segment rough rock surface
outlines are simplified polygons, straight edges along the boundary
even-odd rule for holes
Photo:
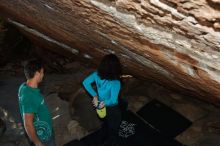
[[[190,120],[193,124],[185,131],[176,137],[176,139],[185,145],[190,146],[218,146],[220,143],[218,136],[220,136],[220,130],[219,132],[220,123],[220,119],[218,115],[220,110],[212,105],[200,101],[180,94],[172,92],[168,90],[157,84],[149,82],[144,82],[136,81],[132,79],[125,82],[124,84],[129,87],[124,91],[126,96],[128,100],[128,108],[134,112],[138,110],[143,106],[143,101],[145,104],[153,100],[151,99],[156,99],[165,104],[182,115]]]
[[[112,1],[108,0],[41,0],[37,1],[21,0],[0,0],[0,14],[10,22],[15,25],[34,42],[39,46],[63,53],[74,56],[98,63],[103,55],[109,53],[116,53],[120,58],[126,70],[130,73],[142,79],[149,79],[154,80],[169,87],[185,93],[189,93],[209,102],[220,105],[220,34],[219,30],[220,26],[220,12],[219,1],[215,0],[194,0],[190,1],[186,0],[148,0],[116,0]]]
[[[79,140],[89,134],[87,130],[81,126],[80,125],[78,121],[73,120],[71,121],[70,121],[68,125],[68,129],[70,133],[72,139],[78,139]]]

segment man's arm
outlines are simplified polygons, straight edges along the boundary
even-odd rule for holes
[[[33,123],[34,115],[33,113],[25,113],[24,116],[24,126],[27,133],[29,137],[33,142],[35,145],[36,146],[43,146],[43,145],[37,136]]]

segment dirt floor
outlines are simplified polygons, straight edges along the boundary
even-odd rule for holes
[[[88,68],[78,62],[74,62],[68,65],[69,73],[46,73],[44,80],[40,87],[48,105],[53,117],[56,141],[57,145],[61,146],[69,141],[73,139],[79,139],[100,127],[100,122],[91,104],[91,99],[82,87],[81,83],[84,77],[95,69]],[[167,105],[193,122],[192,126],[175,138],[187,146],[219,146],[220,142],[219,138],[220,134],[220,108],[214,107],[213,105],[200,101],[193,97],[190,97],[173,92],[153,82],[141,81],[134,78],[125,79],[123,88],[124,94],[128,101],[128,108],[136,113],[140,108],[153,99],[156,99]],[[21,123],[18,106],[17,92],[20,84],[25,81],[21,68],[20,71],[15,74],[12,72],[1,72],[0,75],[0,117],[6,124],[6,130],[0,138],[0,146],[24,146],[28,145]]]

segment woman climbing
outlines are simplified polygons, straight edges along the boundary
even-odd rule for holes
[[[97,112],[102,119],[104,116],[104,123],[101,131],[100,132],[100,136],[95,138],[99,140],[99,145],[106,146],[117,146],[118,129],[120,125],[121,121],[121,111],[118,105],[119,93],[121,89],[121,84],[120,80],[121,72],[121,65],[119,60],[117,56],[113,54],[109,54],[104,57],[98,67],[97,71],[94,72],[87,77],[83,82],[84,87],[93,98],[92,102],[94,106],[98,109],[102,109]],[[92,85],[92,84],[95,83],[97,91],[96,89],[95,91]],[[98,145],[98,143],[95,144]]]

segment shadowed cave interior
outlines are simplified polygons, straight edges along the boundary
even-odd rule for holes
[[[167,72],[153,63],[146,62],[147,53],[143,53],[145,48],[139,52],[131,51],[126,50],[128,46],[121,47],[124,39],[130,41],[131,48],[133,43],[142,46],[150,43],[144,40],[143,36],[135,38],[143,41],[143,44],[139,44],[134,40],[130,40],[126,29],[118,34],[108,34],[113,38],[116,36],[121,38],[115,38],[115,41],[111,40],[112,46],[108,44],[106,40],[101,39],[105,34],[99,33],[98,37],[89,32],[85,35],[98,40],[103,40],[100,44],[100,48],[95,49],[94,54],[91,55],[91,48],[85,49],[89,45],[97,47],[99,43],[95,42],[88,44],[76,37],[82,35],[74,29],[76,35],[74,39],[79,39],[76,46],[82,47],[82,52],[79,51],[79,55],[70,52],[65,44],[59,44],[53,40],[46,36],[41,37],[41,35],[35,36],[20,27],[6,15],[2,12],[3,16],[0,20],[0,110],[0,146],[28,146],[29,142],[24,130],[19,113],[17,92],[21,83],[25,81],[23,70],[23,65],[27,60],[35,58],[42,60],[45,67],[45,77],[40,87],[53,118],[53,125],[55,132],[55,138],[57,146],[67,145],[86,145],[96,137],[96,131],[100,129],[102,122],[97,116],[94,108],[91,103],[91,98],[82,86],[82,82],[85,77],[96,69],[99,62],[103,55],[111,53],[118,55],[122,62],[123,66],[123,74],[130,76],[122,80],[122,92],[127,101],[128,106],[120,128],[125,129],[132,125],[137,125],[134,134],[124,131],[120,145],[143,146],[147,145],[158,146],[176,146],[180,145],[195,146],[219,146],[220,142],[219,138],[220,134],[220,112],[218,94],[219,87],[217,83],[210,79],[207,74],[200,70],[204,69],[218,80],[218,71],[213,66],[218,67],[218,61],[211,61],[205,58],[200,58],[201,63],[196,64],[193,59],[176,52],[171,54],[177,58],[171,58],[169,52],[164,51],[170,58],[168,60],[184,63],[188,65],[197,64],[189,69],[187,75],[199,74],[198,82],[177,69],[173,72],[171,81],[163,78],[171,78]],[[179,8],[182,13],[190,13],[198,18],[198,24],[213,28],[216,33],[216,37],[219,32],[218,18],[208,21],[201,18],[196,12],[192,11],[186,12],[187,9],[194,10],[173,1],[169,0],[163,2],[177,9]],[[120,1],[110,1],[115,5],[120,5],[120,9],[105,9],[116,17],[115,11],[119,10],[128,9],[130,13],[133,9],[126,8],[129,6]],[[208,2],[215,10],[219,12],[219,3],[211,0]],[[153,60],[158,64],[162,66],[163,63],[167,65],[167,70],[172,69],[171,64],[169,67],[163,59]],[[150,52],[153,58],[163,58],[161,54]],[[93,4],[100,8],[105,7],[94,0]],[[153,66],[151,69],[145,68],[140,62]],[[128,16],[124,21],[129,21],[131,26],[133,17]],[[185,35],[189,38],[195,39],[193,32]],[[118,45],[121,50],[117,51],[117,47],[111,50],[113,45]],[[158,14],[168,18],[163,12],[158,10]],[[159,44],[161,50],[170,49]],[[131,6],[134,3],[140,4],[140,1],[131,1]],[[216,72],[216,76],[210,73],[209,70]],[[78,25],[75,27],[80,29],[81,19]],[[210,88],[206,88],[206,83],[210,83]],[[161,18],[161,23],[165,24],[166,21]],[[106,48],[100,49],[104,44],[107,44]],[[158,44],[156,37],[153,44]],[[108,4],[110,5],[108,1],[100,1]],[[192,6],[197,7],[196,1]],[[197,31],[197,35],[204,35]],[[101,11],[99,15],[105,15]],[[155,45],[149,45],[154,49]],[[140,19],[147,17],[143,15]],[[210,41],[206,42],[208,47]],[[217,47],[212,50],[219,49],[217,44]],[[48,4],[47,8],[52,9]],[[132,62],[131,58],[137,61]],[[201,77],[205,82],[200,81]],[[110,20],[110,16],[105,18]],[[202,65],[202,69],[197,65]],[[62,33],[68,37],[68,34]],[[146,55],[145,58],[140,55]],[[145,75],[146,71],[150,73]],[[174,26],[172,29],[177,30]],[[162,37],[160,42],[163,43]],[[207,40],[211,38],[207,36]],[[152,29],[147,30],[157,31]],[[127,141],[127,136],[130,137]]]

